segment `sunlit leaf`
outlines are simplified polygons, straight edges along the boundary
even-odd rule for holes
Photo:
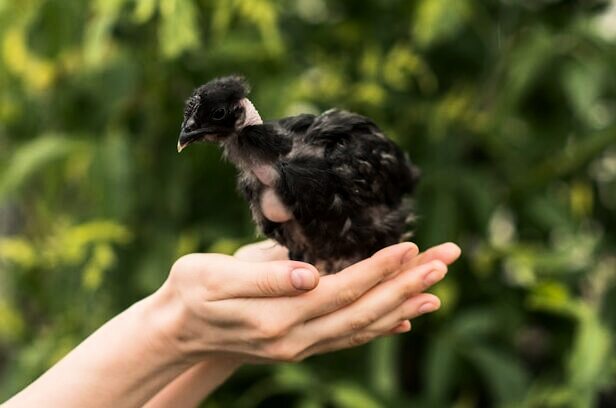
[[[2,323],[0,326],[0,343],[11,343],[18,340],[23,334],[25,327],[24,319],[18,309],[14,306],[10,304],[4,299],[0,298],[0,320]]]
[[[10,238],[0,238],[0,261],[10,262],[26,268],[34,266],[37,261],[37,255],[34,247],[26,240],[22,238]]]
[[[355,384],[351,383],[340,382],[331,385],[331,399],[335,407],[342,408],[377,408],[381,407],[381,404],[362,388]]]
[[[567,288],[564,284],[553,281],[551,282],[544,282],[533,289],[529,298],[528,301],[530,307],[541,310],[547,310],[553,312],[562,313],[566,315],[575,314],[577,313],[577,306],[576,302],[572,301],[570,294]]]
[[[418,43],[423,46],[428,46],[434,43],[453,37],[462,27],[470,13],[469,2],[465,0],[450,2],[446,0],[423,0],[418,2],[415,17],[413,21],[412,32]]]
[[[229,239],[220,239],[215,241],[212,245],[208,250],[210,252],[220,253],[227,254],[233,254],[241,246],[242,242],[237,240]]]
[[[141,23],[145,22],[151,18],[154,14],[156,12],[159,1],[157,0],[136,0],[136,6],[134,10],[134,17],[136,22]]]
[[[199,36],[200,32],[199,27],[196,22],[197,16],[197,12],[192,2],[180,0],[168,0],[160,3],[161,25],[160,27],[159,38],[162,54],[168,58],[173,58],[178,56],[185,51],[196,48],[199,44]]]
[[[17,25],[11,28],[4,36],[2,43],[2,55],[6,68],[14,74],[22,78],[26,85],[35,91],[40,91],[44,90],[50,86],[54,79],[56,74],[55,68],[52,63],[33,54],[27,46],[25,27]]]
[[[103,281],[105,271],[112,265],[115,260],[115,255],[110,245],[106,244],[100,244],[96,245],[92,254],[91,258],[85,266],[82,278],[83,287],[89,290],[94,290],[99,288]]]
[[[286,389],[295,389],[297,390],[308,389],[314,382],[313,372],[307,367],[286,364],[277,368],[275,375],[275,381]]]
[[[611,335],[606,327],[599,321],[595,311],[587,308],[580,316],[579,325],[572,351],[568,360],[568,368],[569,384],[576,394],[575,398],[583,406],[595,406],[597,392],[603,387],[611,383],[610,378],[610,356],[612,356],[615,337]]]

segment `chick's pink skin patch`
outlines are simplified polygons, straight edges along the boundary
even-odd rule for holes
[[[281,223],[291,220],[293,217],[288,208],[283,204],[278,196],[272,188],[279,176],[275,169],[269,165],[259,165],[252,169],[252,172],[263,185],[268,186],[263,191],[260,198],[260,205],[264,216],[270,221]],[[248,126],[259,125],[263,122],[258,112],[252,103],[248,98],[244,98],[240,100],[240,104],[244,109],[244,121],[238,126],[241,128]]]
[[[292,219],[293,217],[291,213],[283,203],[272,188],[266,188],[261,195],[260,200],[260,205],[264,216],[269,220],[273,222],[282,223],[286,222]]]
[[[259,125],[263,123],[263,122],[258,112],[252,103],[248,98],[242,98],[239,103],[244,109],[245,114],[243,123],[238,126],[241,128],[246,126]]]
[[[278,172],[270,165],[256,165],[252,170],[253,173],[257,178],[260,182],[266,186],[271,187],[274,185],[278,178]]]

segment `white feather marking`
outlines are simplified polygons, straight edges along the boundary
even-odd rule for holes
[[[341,237],[345,235],[351,227],[352,225],[350,218],[347,218],[340,233],[340,235]]]
[[[335,209],[339,209],[342,205],[342,201],[341,197],[337,194],[335,194],[331,204],[330,208]]]
[[[383,152],[380,154],[381,160],[381,162],[394,162],[395,160],[395,156],[385,152]]]
[[[318,146],[306,144],[298,143],[294,143],[293,148],[289,154],[289,158],[298,157],[318,157],[320,158],[324,156],[325,148],[322,146]]]

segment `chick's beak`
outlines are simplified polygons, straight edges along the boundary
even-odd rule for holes
[[[177,150],[179,154],[189,143],[190,142],[185,141],[185,138],[183,138],[183,133],[181,133],[177,143]]]
[[[181,132],[180,133],[177,145],[177,151],[180,152],[186,147],[190,144],[198,140],[203,134],[203,129],[199,129],[195,130],[194,127],[195,122],[193,118],[191,118],[184,123],[183,123]]]
[[[178,153],[180,152],[192,142],[190,136],[183,129],[180,134],[177,144],[177,149]]]

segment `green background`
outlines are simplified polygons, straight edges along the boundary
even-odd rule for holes
[[[230,252],[256,238],[246,205],[235,191],[234,170],[213,146],[197,145],[178,155],[175,148],[185,99],[194,87],[218,75],[241,72],[254,86],[251,98],[265,119],[339,106],[370,116],[417,161],[424,174],[416,199],[418,218],[415,239],[421,248],[451,239],[463,248],[463,257],[434,290],[444,302],[441,312],[415,320],[413,332],[353,350],[313,358],[296,365],[245,367],[205,404],[211,407],[296,406],[301,407],[578,407],[616,407],[616,2],[548,0],[283,0],[100,0],[96,1],[0,0],[0,402],[27,384],[102,323],[160,286],[175,258],[192,251]]]

